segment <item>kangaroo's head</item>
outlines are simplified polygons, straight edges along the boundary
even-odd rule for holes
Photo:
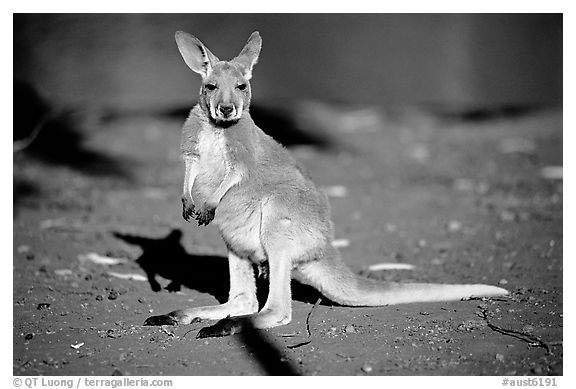
[[[220,61],[199,39],[185,32],[177,31],[175,37],[179,50],[187,65],[195,72],[201,75],[202,79],[199,101],[201,107],[216,125],[227,126],[236,123],[242,116],[243,112],[248,110],[251,97],[251,91],[249,81],[252,75],[252,69],[259,56],[262,41],[258,32],[253,32],[239,55],[230,61]]]

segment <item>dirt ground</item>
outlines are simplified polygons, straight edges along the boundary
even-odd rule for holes
[[[186,326],[144,327],[146,317],[184,307],[215,304],[227,297],[226,249],[214,226],[200,227],[182,220],[180,195],[183,172],[179,156],[179,141],[182,112],[165,115],[67,115],[49,119],[35,143],[14,155],[14,207],[13,374],[18,375],[449,375],[563,375],[563,214],[562,180],[551,166],[562,166],[562,112],[554,109],[523,111],[465,111],[351,107],[306,101],[283,110],[254,106],[254,118],[286,145],[330,196],[336,235],[343,257],[354,271],[378,279],[452,283],[487,283],[507,288],[512,294],[505,298],[364,308],[340,307],[324,299],[315,307],[319,294],[294,284],[293,321],[287,326],[221,338],[196,339],[196,333],[210,321]],[[370,271],[367,266],[384,262],[414,264],[414,270]]]

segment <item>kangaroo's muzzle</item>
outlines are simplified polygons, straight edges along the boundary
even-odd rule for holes
[[[235,108],[233,104],[221,104],[218,106],[218,110],[221,115],[225,118],[229,118],[234,115]]]

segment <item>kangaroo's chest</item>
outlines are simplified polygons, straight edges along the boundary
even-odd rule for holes
[[[230,165],[226,145],[226,139],[222,131],[216,131],[210,128],[204,128],[198,133],[197,151],[199,158],[200,167],[204,170],[210,170],[216,172],[226,172]]]
[[[224,179],[231,169],[226,148],[226,139],[223,133],[208,127],[203,128],[199,131],[196,145],[196,153],[198,156],[198,173],[196,177],[195,190],[207,195],[214,191]]]

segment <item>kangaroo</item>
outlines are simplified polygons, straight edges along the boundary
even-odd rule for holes
[[[193,108],[183,126],[181,149],[185,167],[182,201],[184,220],[196,219],[199,225],[207,225],[212,222],[217,226],[228,248],[230,287],[228,301],[222,305],[188,308],[148,318],[143,325],[168,325],[187,324],[204,319],[219,320],[215,325],[201,329],[197,337],[223,336],[236,333],[248,327],[262,329],[285,325],[291,321],[291,278],[315,288],[333,302],[347,306],[382,306],[405,303],[455,300],[475,296],[495,296],[508,294],[504,288],[481,284],[467,285],[379,282],[358,276],[347,267],[332,243],[334,236],[327,196],[317,188],[308,175],[291,156],[287,150],[256,126],[249,113],[252,71],[261,51],[261,38],[258,32],[252,33],[239,55],[229,61],[220,61],[198,38],[179,30],[175,35],[178,48],[187,66],[203,78],[198,103]],[[253,264],[268,271],[269,294],[263,307],[259,312]]]

